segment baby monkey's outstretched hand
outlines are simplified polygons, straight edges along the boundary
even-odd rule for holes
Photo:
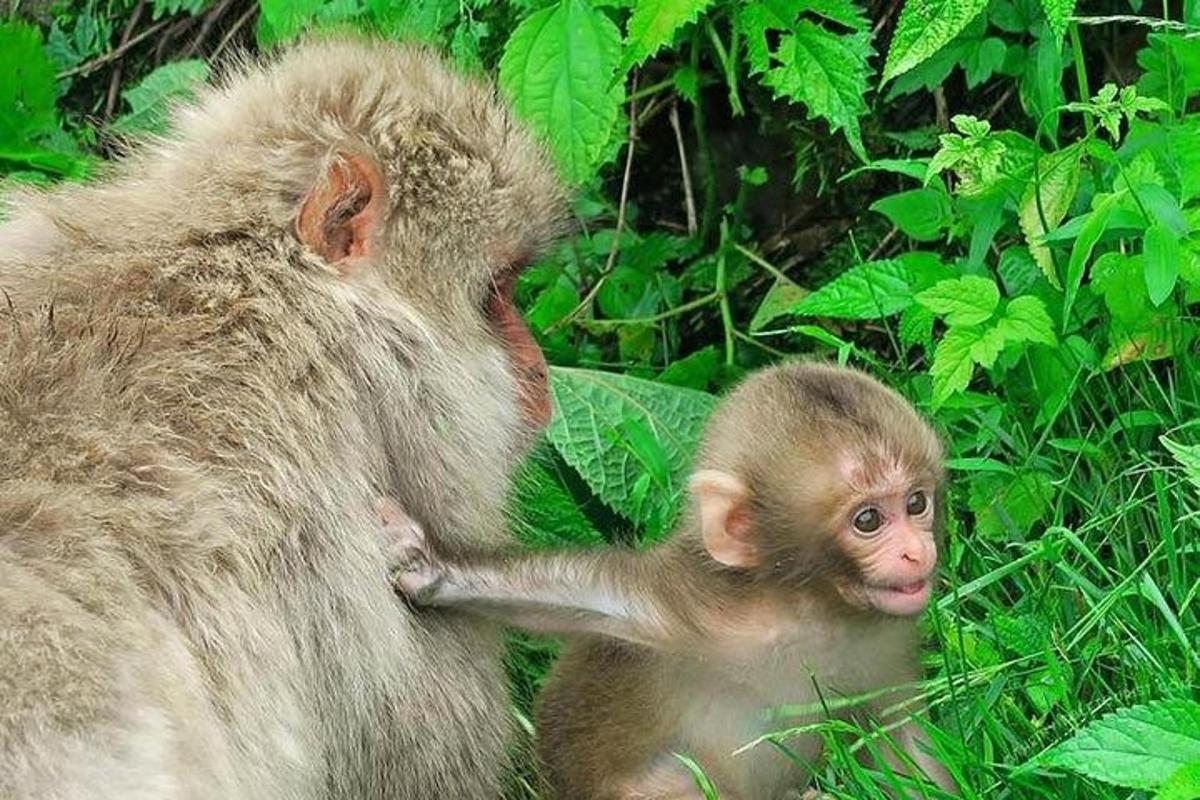
[[[423,527],[410,517],[398,503],[390,498],[384,497],[378,501],[378,511],[382,526],[382,541],[392,584],[397,593],[414,605],[431,605],[445,574],[444,567],[430,549]]]

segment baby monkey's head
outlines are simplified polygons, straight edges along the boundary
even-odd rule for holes
[[[704,549],[717,561],[783,590],[810,593],[853,610],[905,616],[921,613],[928,601],[936,561],[943,479],[942,448],[932,429],[900,395],[859,371],[812,363],[793,363],[757,372],[726,398],[709,423],[696,472],[691,481]]]

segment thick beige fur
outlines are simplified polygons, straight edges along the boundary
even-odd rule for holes
[[[442,541],[468,546],[499,538],[508,470],[528,434],[518,419],[511,368],[479,310],[494,274],[513,255],[539,249],[560,224],[562,195],[546,159],[485,85],[458,78],[427,52],[342,39],[303,45],[263,64],[242,65],[177,115],[175,134],[134,149],[95,184],[10,196],[0,234],[0,796],[5,799],[344,798],[466,799],[498,797],[508,715],[495,631],[459,618],[412,614],[392,595],[379,542],[375,498],[392,495]],[[293,224],[304,197],[340,153],[364,156],[383,171],[388,200],[367,261],[344,277],[295,239]]]

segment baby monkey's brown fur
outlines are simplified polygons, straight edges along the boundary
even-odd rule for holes
[[[766,744],[732,756],[755,737],[814,720],[812,711],[767,719],[772,707],[804,707],[893,687],[903,687],[854,709],[854,715],[879,717],[910,694],[919,674],[914,616],[925,607],[933,577],[943,475],[941,447],[930,428],[899,395],[860,372],[812,364],[791,364],[756,373],[724,400],[709,424],[691,486],[694,501],[674,538],[648,551],[557,552],[460,561],[432,556],[419,537],[397,577],[400,588],[422,603],[464,609],[536,631],[577,635],[549,678],[538,708],[539,751],[557,798],[564,800],[613,800],[699,798],[693,780],[672,753],[690,754],[704,768],[726,800],[767,800],[784,797],[805,784],[807,771]],[[883,746],[890,768],[909,773],[908,758],[949,792],[954,785],[925,748],[920,725],[910,718],[893,732],[901,755]],[[786,744],[808,764],[820,755],[820,740],[813,734],[794,736]]]

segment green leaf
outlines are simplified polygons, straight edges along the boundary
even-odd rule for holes
[[[898,193],[881,198],[871,205],[869,209],[885,215],[901,232],[919,241],[932,241],[938,239],[942,230],[948,226],[952,218],[949,200],[944,190],[932,188],[921,188]]]
[[[972,356],[972,349],[981,337],[981,331],[975,327],[950,327],[936,347],[930,373],[933,380],[933,391],[932,398],[935,405],[940,405],[952,396],[964,390],[968,385],[974,373],[975,362]]]
[[[589,521],[564,485],[565,477],[559,473],[566,468],[547,444],[543,440],[522,463],[514,480],[507,509],[510,528],[523,543],[537,547],[596,545],[604,544],[605,540]]]
[[[854,5],[827,1],[815,3],[811,10],[854,29],[851,33],[829,31],[809,19],[796,19],[800,7],[785,2],[757,2],[743,5],[738,14],[738,25],[747,39],[747,55],[751,74],[762,75],[762,82],[780,96],[803,103],[811,115],[825,118],[832,131],[843,130],[852,150],[864,161],[869,160],[862,142],[858,118],[868,111],[865,99],[868,89],[869,59],[873,53],[865,20]]]
[[[1116,711],[1090,724],[1066,741],[1053,748],[1040,759],[1042,765],[1068,769],[1107,783],[1148,791],[1162,785],[1182,768],[1200,760],[1200,702],[1178,699],[1157,701]]]
[[[1160,441],[1168,450],[1183,469],[1185,477],[1198,489],[1200,489],[1200,445],[1186,445],[1178,443],[1165,437],[1160,437]]]
[[[1179,275],[1179,266],[1182,255],[1178,235],[1161,223],[1155,223],[1147,229],[1143,245],[1144,267],[1144,275],[1149,299],[1154,306],[1159,306],[1172,294]]]
[[[583,0],[565,0],[532,14],[519,24],[506,44],[500,64],[499,81],[517,113],[548,141],[567,178],[578,183],[590,178],[609,139],[624,96],[623,84],[614,78],[621,51],[620,33],[609,17]]]
[[[599,498],[617,512],[658,535],[669,529],[678,496],[682,491],[704,424],[717,401],[712,395],[622,375],[575,369],[555,368],[551,370],[551,388],[557,412],[546,434],[565,462],[572,466]]]
[[[172,104],[193,97],[195,86],[208,78],[209,70],[205,62],[198,59],[166,63],[153,71],[135,86],[122,92],[132,111],[118,118],[111,126],[114,131],[125,134],[146,133],[162,133],[165,129]]]
[[[0,23],[0,148],[12,148],[18,145],[28,145],[44,134],[54,131],[58,127],[55,106],[57,94],[54,68],[43,49],[41,33],[37,27],[18,21]]]
[[[671,41],[674,34],[680,27],[692,21],[711,4],[712,0],[639,0],[628,21],[625,51],[619,67],[623,71],[639,64]]]
[[[1200,797],[1200,760],[1180,767],[1160,788],[1153,800],[1195,800]]]
[[[901,257],[857,265],[805,297],[790,310],[791,314],[849,319],[879,319],[902,311],[913,303],[914,292],[952,273],[949,269],[936,260]]]
[[[915,67],[930,57],[953,39],[988,6],[987,0],[908,0],[899,18],[883,71],[882,82],[887,82]]]
[[[259,27],[259,46],[266,47],[295,38],[311,23],[324,4],[324,0],[260,0],[261,24],[266,27]]]
[[[1086,265],[1096,244],[1106,229],[1111,214],[1125,192],[1120,191],[1097,198],[1093,210],[1086,217],[1072,249],[1067,269],[1065,293],[1062,315],[1064,325],[1068,324],[1072,306],[1082,280]]]
[[[918,303],[944,318],[949,326],[968,326],[977,324],[991,318],[1001,298],[994,280],[978,276],[964,276],[959,278],[944,280],[917,295],[916,299]]]
[[[715,345],[708,345],[674,362],[658,375],[659,382],[701,391],[706,390],[722,368],[721,353]]]
[[[1056,37],[1061,38],[1065,35],[1069,20],[1074,11],[1076,0],[1040,0],[1051,30]]]
[[[1039,343],[1050,345],[1056,344],[1052,322],[1042,301],[1034,296],[1028,295],[1014,299],[1008,304],[1003,315],[985,330],[971,352],[974,360],[984,368],[991,368],[999,355],[1010,345],[1016,344]]]
[[[921,345],[927,352],[932,350],[932,334],[935,317],[932,311],[920,305],[914,304],[904,310],[901,315],[898,330],[899,341],[906,346]]]
[[[766,324],[779,317],[786,314],[794,313],[794,309],[811,291],[801,287],[789,280],[777,279],[764,297],[753,317],[748,328],[752,332],[761,331]]]
[[[1079,185],[1082,149],[1076,145],[1043,157],[1039,161],[1039,182],[1030,181],[1018,207],[1018,220],[1031,254],[1049,282],[1058,289],[1061,285],[1049,249],[1040,239],[1044,234],[1058,226],[1068,211]]]
[[[972,482],[970,489],[970,506],[975,516],[975,529],[979,535],[987,539],[998,541],[1024,538],[1047,512],[1054,494],[1053,483],[1045,473],[1037,471],[1025,471],[1012,477],[981,476]]]

